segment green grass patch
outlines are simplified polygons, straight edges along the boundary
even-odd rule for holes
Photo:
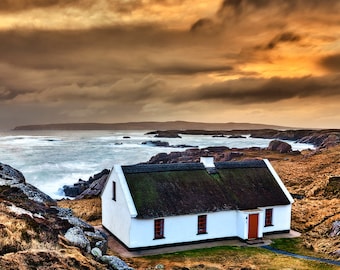
[[[326,255],[319,253],[317,253],[310,249],[306,248],[302,242],[301,238],[284,238],[280,239],[276,239],[272,240],[272,242],[271,246],[277,249],[297,254],[302,255],[320,258],[332,259]]]
[[[303,246],[300,238],[283,238],[281,239],[276,239],[272,240],[272,242],[271,246],[277,249],[282,250],[293,253],[305,255],[301,253],[306,251],[306,248],[303,248]]]
[[[202,269],[212,269],[211,266],[218,267],[215,269],[228,269],[228,267],[237,267],[234,269],[240,269],[248,267],[256,267],[256,269],[267,270],[277,270],[285,268],[290,268],[298,270],[312,269],[316,270],[327,269],[338,269],[338,267],[322,263],[298,259],[282,255],[276,254],[270,251],[261,248],[253,247],[220,246],[209,248],[184,251],[143,257],[143,260],[148,261],[148,265],[150,266],[164,263],[165,265],[170,263],[173,265],[185,267],[190,270],[195,269],[194,265],[201,265]],[[301,254],[300,243],[299,239],[279,239],[274,244],[275,248],[283,249],[287,251]],[[179,269],[177,267],[168,269]],[[191,264],[191,268],[187,266]]]

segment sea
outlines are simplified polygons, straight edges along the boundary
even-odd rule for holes
[[[7,132],[0,132],[0,162],[12,166],[23,173],[27,182],[35,186],[45,193],[55,199],[61,199],[65,197],[62,186],[75,184],[80,179],[85,180],[104,169],[111,169],[114,164],[125,165],[130,165],[148,161],[153,156],[159,153],[169,153],[173,151],[183,151],[188,148],[164,147],[154,146],[148,143],[143,145],[143,142],[159,140],[167,142],[172,146],[181,145],[194,146],[200,148],[212,146],[223,146],[240,148],[257,147],[267,147],[272,139],[251,138],[248,134],[244,134],[244,138],[213,137],[209,135],[181,135],[182,138],[156,138],[152,135],[147,135],[147,131],[11,131]],[[314,145],[286,141],[292,145],[293,150],[313,149]]]

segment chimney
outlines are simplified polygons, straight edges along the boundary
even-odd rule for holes
[[[208,172],[210,174],[215,173],[217,172],[215,166],[214,161],[214,157],[200,157],[200,163],[204,163],[203,164]]]

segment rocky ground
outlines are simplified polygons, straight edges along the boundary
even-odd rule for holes
[[[107,236],[94,227],[75,216],[70,209],[57,207],[57,202],[31,185],[26,183],[23,175],[18,171],[8,165],[0,163],[0,270],[63,269],[82,269],[87,270],[122,269],[130,269],[123,261],[114,256],[105,255],[107,248]],[[90,207],[89,212],[94,213]],[[90,219],[91,215],[86,217]]]

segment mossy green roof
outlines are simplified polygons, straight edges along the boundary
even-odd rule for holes
[[[168,164],[164,165],[154,164],[126,166],[122,167],[124,173],[138,214],[137,218],[151,218],[203,213],[238,209],[243,210],[266,206],[285,205],[290,203],[284,193],[263,161],[258,161],[254,162],[232,162],[216,163],[216,173],[209,174],[202,164],[198,163]]]

